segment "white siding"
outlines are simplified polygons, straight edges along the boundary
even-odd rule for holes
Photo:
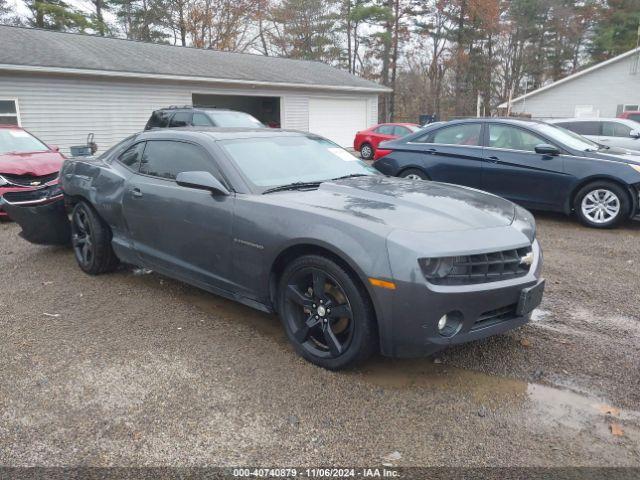
[[[152,111],[160,107],[177,104],[192,104],[192,93],[270,96],[281,97],[281,119],[284,128],[309,130],[309,99],[314,97],[359,98],[371,105],[377,103],[377,96],[370,94],[348,94],[257,88],[220,87],[212,88],[205,84],[189,83],[175,83],[117,79],[112,80],[87,77],[52,75],[22,75],[4,72],[0,72],[0,98],[18,99],[22,126],[49,144],[58,145],[67,154],[70,146],[84,144],[88,133],[94,133],[101,152],[129,135],[142,130]],[[373,119],[374,112],[369,111],[369,118]],[[335,115],[339,116],[341,112],[336,110]]]
[[[514,103],[512,107],[512,112],[528,113],[535,117],[548,117],[557,118],[574,116],[576,107],[593,106],[594,113],[602,117],[615,117],[617,113],[617,106],[624,104],[640,104],[640,72],[632,74],[632,64],[635,56],[630,56],[583,75]]]

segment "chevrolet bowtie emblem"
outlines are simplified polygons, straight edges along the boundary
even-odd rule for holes
[[[530,266],[533,264],[534,258],[533,252],[530,252],[524,256],[523,255],[520,259],[520,265],[525,265]]]

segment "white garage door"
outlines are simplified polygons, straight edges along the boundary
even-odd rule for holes
[[[353,99],[312,99],[309,100],[309,131],[327,138],[344,147],[352,147],[354,138],[357,131],[367,128],[367,104],[366,100]]]

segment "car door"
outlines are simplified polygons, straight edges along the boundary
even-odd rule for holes
[[[375,129],[372,136],[372,144],[376,149],[381,142],[394,139],[396,138],[394,125],[381,125]]]
[[[486,134],[486,143],[482,173],[482,189],[504,197],[528,207],[557,210],[562,208],[570,179],[564,172],[562,155],[553,156],[535,153],[535,146],[542,144],[549,144],[549,141],[528,129],[508,124],[488,123]]]
[[[483,157],[483,148],[481,144],[482,132],[482,124],[478,122],[462,123],[441,127],[411,141],[409,145],[413,152],[419,152],[419,165],[428,175],[431,180],[456,184],[479,188],[481,184],[481,173]]]
[[[602,134],[599,140],[603,145],[614,147],[618,147],[635,150],[640,149],[640,140],[631,136],[632,128],[622,122],[604,121],[602,123]]]
[[[178,185],[175,180],[178,173],[186,171],[208,171],[225,184],[212,157],[204,148],[193,143],[171,140],[147,140],[139,172],[130,179],[123,201],[123,211],[134,245],[145,266],[185,280],[227,290],[233,290],[231,251],[230,245],[234,211],[234,196],[215,195],[208,191]]]

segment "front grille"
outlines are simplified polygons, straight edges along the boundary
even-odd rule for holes
[[[529,261],[524,263],[523,259],[532,252],[531,246],[521,248],[481,254],[453,257],[451,271],[444,277],[428,279],[431,283],[439,285],[466,285],[493,282],[521,277],[527,274],[531,266]]]
[[[485,312],[478,317],[471,330],[476,330],[490,326],[506,320],[508,320],[516,317],[516,312],[517,304],[513,304],[508,306]]]
[[[42,176],[24,175],[17,175],[0,173],[0,175],[12,184],[20,186],[31,187],[42,185],[51,181],[55,180],[58,176],[58,172]],[[37,185],[32,185],[36,182],[38,182]]]
[[[15,203],[39,201],[44,200],[62,193],[58,185],[54,185],[43,188],[35,189],[28,189],[8,192],[4,193],[3,198],[9,203]]]

